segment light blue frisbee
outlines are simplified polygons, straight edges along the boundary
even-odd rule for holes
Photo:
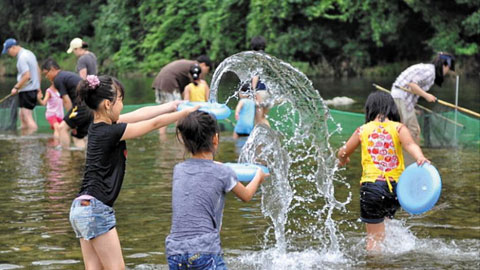
[[[209,102],[191,102],[187,101],[187,102],[180,103],[177,108],[178,111],[180,111],[187,108],[192,107],[199,105],[202,106],[198,109],[201,111],[204,111],[208,113],[213,114],[216,118],[218,120],[226,119],[230,116],[231,112],[230,108],[224,104]]]
[[[415,163],[413,163],[404,170],[399,179],[396,190],[398,200],[403,209],[412,214],[420,214],[430,210],[435,205],[439,198],[441,193],[441,178],[436,168],[432,164],[425,163],[421,166],[419,166]]]
[[[233,169],[233,170],[237,176],[238,180],[242,182],[249,182],[254,178],[258,168],[262,169],[264,173],[269,173],[269,171],[267,167],[261,165],[245,163],[224,163],[224,165],[225,165]]]

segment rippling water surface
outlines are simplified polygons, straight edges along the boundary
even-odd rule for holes
[[[261,269],[262,261],[270,261],[277,264],[275,269],[323,269],[327,268],[372,269],[411,268],[448,269],[471,269],[479,267],[480,228],[479,201],[480,188],[478,182],[480,161],[478,149],[464,149],[452,150],[426,149],[425,153],[439,169],[443,179],[443,194],[433,210],[419,216],[411,216],[402,211],[397,215],[397,219],[388,224],[387,231],[392,236],[386,244],[387,253],[382,256],[369,257],[364,252],[364,229],[362,223],[357,220],[359,215],[357,184],[360,171],[357,153],[347,171],[342,172],[353,187],[349,189],[340,186],[335,193],[338,198],[346,197],[352,191],[353,197],[345,213],[337,213],[334,218],[344,236],[341,242],[343,256],[335,257],[315,249],[316,244],[305,242],[303,248],[282,253],[277,252],[273,246],[264,248],[264,233],[272,223],[262,215],[260,201],[262,193],[257,193],[252,202],[244,204],[229,193],[227,197],[224,220],[221,236],[227,263],[231,269]],[[68,222],[68,214],[70,203],[78,190],[82,175],[84,151],[61,151],[50,145],[51,140],[48,135],[40,134],[26,137],[11,135],[0,135],[0,206],[2,210],[0,226],[0,269],[83,269],[80,247]],[[129,142],[127,169],[124,186],[115,206],[118,220],[118,229],[126,263],[129,269],[165,269],[164,242],[170,226],[170,196],[172,167],[184,158],[183,149],[171,135],[166,142],[161,142],[155,133]],[[236,162],[235,143],[224,133],[216,160]],[[303,213],[299,210],[290,214],[300,220]]]
[[[256,133],[265,136],[284,149],[268,157],[287,163],[276,163],[275,176],[259,190],[250,203],[243,203],[229,193],[227,197],[221,236],[226,261],[230,269],[476,269],[480,266],[480,150],[478,146],[447,149],[423,149],[426,155],[439,170],[443,181],[442,194],[438,203],[432,210],[422,215],[412,216],[403,211],[398,212],[395,220],[387,223],[387,238],[382,255],[369,255],[365,253],[364,225],[359,221],[359,179],[361,174],[359,150],[351,158],[352,162],[344,169],[335,172],[337,181],[325,180],[328,185],[323,185],[323,177],[328,169],[312,175],[309,164],[318,159],[311,156],[312,144],[321,144],[324,151],[318,158],[329,165],[329,147],[336,149],[345,138],[329,137],[316,142],[304,137],[302,131],[292,134],[301,141],[288,140],[290,134],[279,128],[280,135],[257,129]],[[20,136],[15,133],[0,134],[0,205],[2,212],[0,219],[0,269],[84,269],[80,248],[68,221],[68,214],[71,201],[79,190],[85,161],[85,151],[61,151],[52,144],[51,134],[36,134],[29,136]],[[115,205],[118,231],[128,269],[166,269],[164,240],[169,231],[171,214],[171,179],[173,166],[186,157],[181,146],[171,133],[165,142],[155,132],[142,138],[129,141],[127,167],[123,188]],[[323,81],[315,85],[324,99],[342,95],[354,97],[358,102],[350,110],[361,111],[362,98],[368,94],[369,80],[354,80],[346,81]],[[239,143],[232,140],[230,133],[221,133],[220,148],[215,160],[226,162],[236,162],[240,153]],[[126,98],[134,103],[152,102],[153,91],[135,93],[127,91]],[[228,100],[238,84],[232,83],[219,87],[219,100]],[[294,100],[301,110],[311,110],[310,105],[285,90],[280,92],[286,100]],[[479,91],[470,91],[468,95],[471,106],[479,103]],[[127,82],[127,90],[145,82]],[[272,126],[282,127],[272,119]],[[309,154],[302,163],[302,153]],[[241,74],[243,80],[252,74]]]

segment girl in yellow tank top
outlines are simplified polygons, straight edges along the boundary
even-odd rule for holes
[[[193,80],[194,81],[186,86],[183,92],[183,98],[192,102],[206,102],[209,96],[210,90],[208,85],[205,80],[200,79],[201,72],[201,68],[198,64],[194,64],[190,69],[190,73]]]
[[[428,162],[419,146],[415,143],[407,128],[403,124],[399,123],[400,119],[397,108],[392,97],[386,93],[377,91],[372,93],[368,96],[365,106],[366,116],[366,123],[357,129],[346,143],[338,152],[339,165],[344,166],[350,161],[349,156],[361,145],[361,157],[362,171],[360,195],[361,220],[366,223],[367,238],[366,247],[368,251],[380,251],[385,235],[385,229],[384,218],[393,218],[396,211],[400,206],[395,194],[396,183],[404,169],[402,147],[416,159],[418,165]]]

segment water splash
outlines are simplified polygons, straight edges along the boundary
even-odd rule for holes
[[[343,236],[338,229],[338,225],[333,218],[334,211],[346,211],[345,206],[351,199],[351,195],[343,202],[337,200],[334,195],[334,181],[350,187],[336,175],[336,161],[334,152],[328,142],[330,137],[327,127],[327,121],[331,118],[318,91],[314,89],[310,80],[302,73],[287,63],[263,53],[250,51],[236,54],[224,60],[217,68],[212,78],[210,100],[216,100],[220,80],[225,72],[233,72],[239,77],[241,84],[250,82],[254,76],[258,76],[266,84],[268,93],[266,103],[275,105],[270,114],[277,116],[268,118],[272,128],[261,125],[256,126],[242,150],[239,161],[268,164],[272,176],[262,187],[262,213],[272,220],[274,239],[270,238],[268,229],[265,236],[264,252],[273,246],[273,256],[267,255],[264,262],[264,268],[272,260],[281,260],[286,252],[301,252],[307,250],[314,250],[326,260],[343,257],[340,243]]]

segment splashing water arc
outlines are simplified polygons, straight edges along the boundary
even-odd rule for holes
[[[267,54],[251,51],[247,51],[230,56],[219,65],[212,78],[210,100],[217,100],[217,92],[221,78],[227,72],[234,72],[242,83],[250,82],[253,76],[257,76],[266,84],[269,95],[267,102],[275,105],[273,109],[277,111],[276,116],[268,118],[272,128],[262,125],[257,125],[242,149],[239,162],[260,162],[268,165],[271,173],[271,178],[262,185],[262,213],[271,220],[274,233],[274,240],[268,230],[265,234],[264,249],[273,248],[277,253],[296,252],[312,248],[330,258],[332,254],[342,256],[340,241],[344,238],[338,229],[338,225],[331,216],[336,211],[346,211],[344,206],[350,202],[351,195],[342,203],[334,197],[334,180],[350,187],[344,180],[337,176],[334,152],[328,142],[330,135],[327,128],[327,121],[332,120],[320,94],[304,74],[289,64]]]

